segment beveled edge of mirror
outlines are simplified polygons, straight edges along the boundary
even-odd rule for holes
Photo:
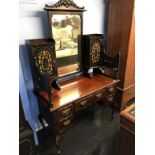
[[[76,11],[79,12],[77,11],[81,12],[86,11],[84,8],[84,6],[82,7],[79,6],[72,1],[74,0],[59,0],[58,2],[53,5],[49,5],[45,4],[45,8],[44,9],[48,11]]]

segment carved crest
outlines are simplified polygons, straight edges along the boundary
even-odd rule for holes
[[[51,6],[50,6],[46,4],[45,6],[45,10],[72,10],[81,11],[85,11],[84,8],[85,7],[80,7],[73,2],[73,0],[59,0],[57,3]]]

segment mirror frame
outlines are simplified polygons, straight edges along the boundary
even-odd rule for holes
[[[83,12],[87,10],[84,9],[84,7],[80,7],[73,2],[73,0],[59,0],[56,4],[52,5],[51,6],[46,4],[44,10],[46,10],[48,15],[48,20],[50,36],[53,38],[52,26],[50,25],[52,25],[52,21],[51,19],[53,15],[68,15],[66,14],[71,15],[79,15],[81,20],[81,33],[80,35],[84,34],[83,33]],[[82,74],[83,70],[82,58],[80,46],[81,42],[80,36],[78,39],[78,49],[77,47],[78,53],[78,58],[80,58],[79,63],[80,61],[80,70],[75,73],[72,73],[59,77],[59,80],[62,81],[73,78],[74,77],[78,76]]]

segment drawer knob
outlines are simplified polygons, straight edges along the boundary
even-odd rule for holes
[[[65,109],[67,110],[63,110],[62,112],[65,116],[66,115],[70,112],[70,109]]]
[[[109,98],[108,99],[109,102],[113,101],[114,97],[111,97]]]
[[[72,121],[68,120],[63,123],[65,125],[63,126],[68,126],[71,122]]]
[[[114,93],[115,89],[116,88],[112,87],[107,90],[112,93],[113,91]]]
[[[82,106],[86,105],[87,101],[86,103],[86,100],[83,101],[79,104]]]
[[[96,96],[97,98],[101,98],[102,97],[102,93],[98,93]]]

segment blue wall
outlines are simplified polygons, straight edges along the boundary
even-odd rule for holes
[[[33,131],[34,136],[36,145],[38,144],[37,133],[36,134],[36,129],[39,128],[40,123],[39,123],[38,119],[38,115],[39,113],[37,100],[33,93],[33,86],[32,79],[31,75],[28,61],[26,53],[23,49],[22,51],[20,51],[19,69],[19,88],[22,104],[25,116],[26,121],[27,120]]]

